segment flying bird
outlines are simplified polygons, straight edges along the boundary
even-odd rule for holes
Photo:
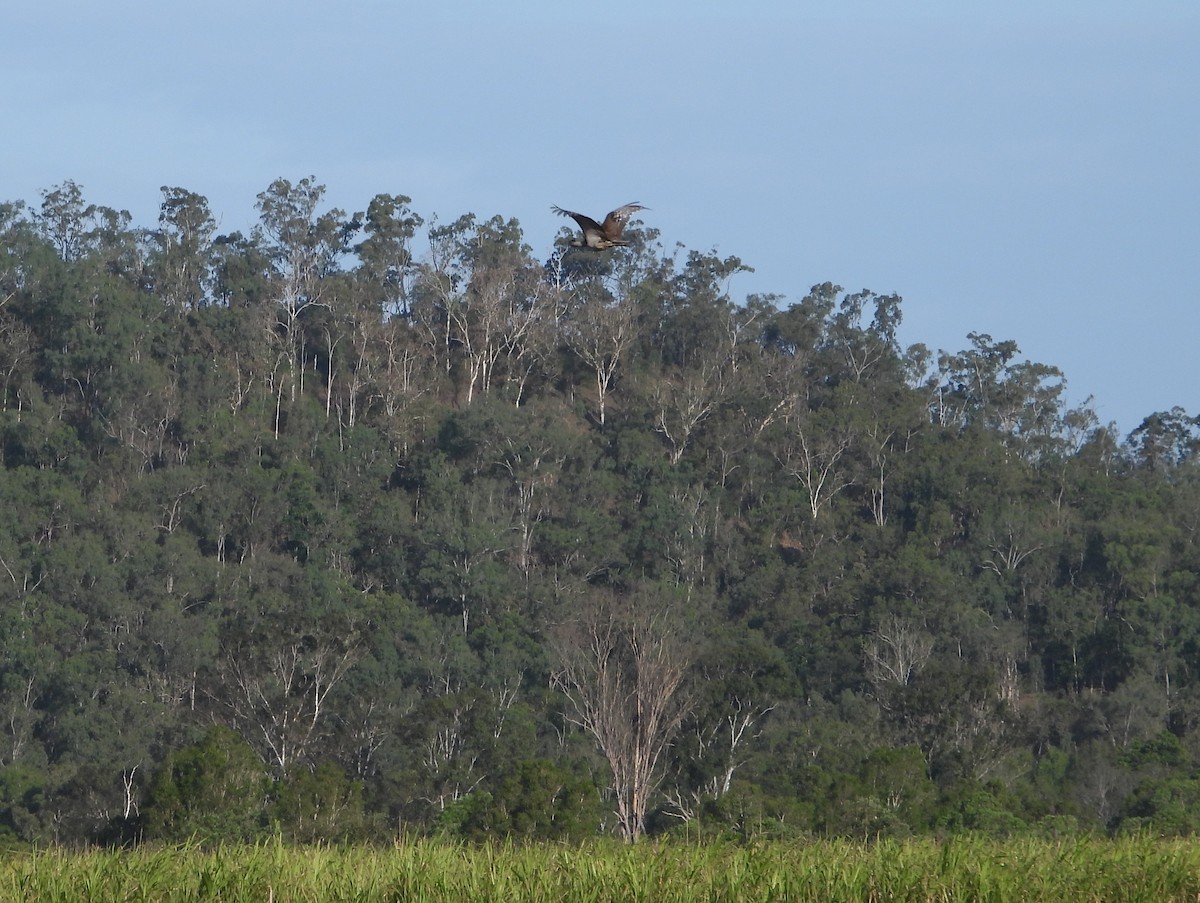
[[[633,202],[617,208],[608,213],[602,224],[588,216],[555,206],[550,209],[557,214],[574,218],[582,231],[582,238],[575,238],[570,243],[572,247],[585,247],[600,250],[626,245],[630,242],[621,238],[623,227],[633,214],[640,210],[649,209],[639,203]]]

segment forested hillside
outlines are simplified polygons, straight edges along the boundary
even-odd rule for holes
[[[635,222],[629,248],[590,253],[500,217],[426,221],[404,196],[379,194],[357,215],[326,208],[317,182],[278,180],[259,196],[253,234],[220,234],[204,197],[167,187],[156,225],[89,203],[71,181],[0,209],[0,829],[11,844],[250,836],[274,829],[293,839],[393,837],[397,831],[572,838],[604,832],[875,835],[942,831],[1192,830],[1200,825],[1200,470],[1200,421],[1181,410],[1151,413],[1129,437],[1116,436],[1087,409],[1065,409],[1061,372],[1021,358],[1016,342],[973,333],[958,353],[898,345],[901,298],[819,284],[803,299],[731,296],[742,261],[682,248]]]

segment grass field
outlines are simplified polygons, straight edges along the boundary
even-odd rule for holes
[[[822,901],[1155,901],[1200,900],[1200,842],[1146,838],[1001,841],[961,837],[950,841],[769,843],[757,845],[646,843],[633,847],[597,843],[580,847],[544,845],[459,846],[427,840],[390,847],[298,848],[277,844],[216,848],[141,848],[130,851],[45,851],[4,854],[0,862],[0,900],[47,901],[289,901],[412,901],[418,903],[477,901],[593,901]]]

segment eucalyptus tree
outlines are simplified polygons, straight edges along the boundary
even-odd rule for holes
[[[31,294],[40,278],[38,259],[50,257],[47,241],[39,236],[23,202],[0,202],[0,410],[19,410],[31,403],[34,396],[34,366],[39,356],[34,331],[26,314],[28,307],[24,302],[32,301]]]
[[[75,181],[69,180],[60,185],[43,191],[41,205],[34,218],[40,232],[53,246],[62,260],[69,263],[81,259],[88,251],[98,209],[95,204],[85,204],[82,188]]]
[[[1191,416],[1183,407],[1177,406],[1168,411],[1159,411],[1146,416],[1138,426],[1128,435],[1127,444],[1138,464],[1148,469],[1169,473],[1174,468],[1196,461],[1200,450],[1200,416]]]
[[[265,326],[267,341],[277,349],[272,377],[275,402],[275,435],[279,435],[284,397],[293,403],[302,387],[305,335],[302,319],[309,309],[334,305],[333,276],[340,272],[341,260],[359,226],[358,221],[346,219],[343,211],[336,209],[318,212],[326,187],[316,183],[313,177],[307,177],[294,184],[283,178],[275,180],[267,190],[258,195],[259,224],[255,230],[255,239],[270,263],[273,277],[270,286],[273,315],[268,317]]]
[[[556,322],[559,312],[559,294],[542,277],[542,270],[533,262],[517,221],[496,216],[479,223],[471,213],[448,225],[430,227],[430,259],[421,269],[414,312],[427,343],[444,373],[454,378],[466,405],[502,382],[515,403],[520,403],[532,371],[545,356],[546,326]]]
[[[939,425],[961,430],[973,424],[995,432],[1006,438],[1006,444],[1032,459],[1044,454],[1062,432],[1062,397],[1067,383],[1058,367],[1026,361],[1015,361],[1020,348],[1014,340],[994,341],[990,335],[972,332],[968,335],[973,347],[956,354],[940,353],[937,372],[927,383],[931,420]]]
[[[428,390],[431,382],[425,371],[430,370],[412,323],[412,298],[417,269],[411,245],[423,219],[409,208],[412,199],[402,195],[376,194],[365,213],[356,214],[352,221],[361,222],[365,238],[352,248],[359,262],[346,276],[337,305],[329,306],[309,324],[324,348],[326,418],[336,406],[340,424],[352,429],[368,411],[381,407],[384,418],[401,435],[407,434],[403,412]]]
[[[751,270],[736,257],[721,258],[714,253],[704,254],[692,251],[661,294],[662,318],[653,337],[658,366],[648,372],[647,402],[653,412],[654,429],[664,438],[671,463],[677,465],[694,442],[704,423],[728,400],[735,378],[740,358],[738,317],[727,290],[731,279],[739,273]]]
[[[153,235],[157,253],[152,265],[155,292],[169,305],[184,311],[197,309],[209,299],[212,265],[212,242],[216,232],[216,223],[205,197],[182,188],[163,186],[161,190],[163,195],[159,216],[159,228]]]
[[[365,213],[356,218],[362,220],[365,237],[354,249],[359,259],[358,277],[370,287],[372,298],[371,307],[384,318],[398,317],[407,320],[411,315],[412,281],[417,271],[412,251],[412,242],[425,220],[410,208],[411,198],[403,195],[377,194],[370,202]]]

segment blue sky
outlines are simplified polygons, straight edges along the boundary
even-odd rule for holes
[[[1200,415],[1196,344],[1200,333],[1200,4],[1193,2],[842,2],[480,2],[447,3],[215,1],[204,4],[40,0],[5,10],[0,198],[38,204],[42,190],[73,178],[89,201],[130,210],[139,225],[154,226],[164,184],[206,195],[225,232],[253,225],[255,196],[277,178],[317,177],[332,206],[361,211],[377,192],[407,194],[417,212],[449,221],[466,212],[518,218],[536,254],[547,253],[562,222],[548,210],[552,203],[597,214],[625,201],[642,201],[665,246],[735,254],[756,270],[733,281],[732,294],[777,293],[794,302],[818,281],[904,296],[902,341],[958,352],[972,331],[1019,342],[1022,358],[1061,367],[1074,405],[1091,396],[1099,417],[1127,433],[1148,413],[1178,405]]]

